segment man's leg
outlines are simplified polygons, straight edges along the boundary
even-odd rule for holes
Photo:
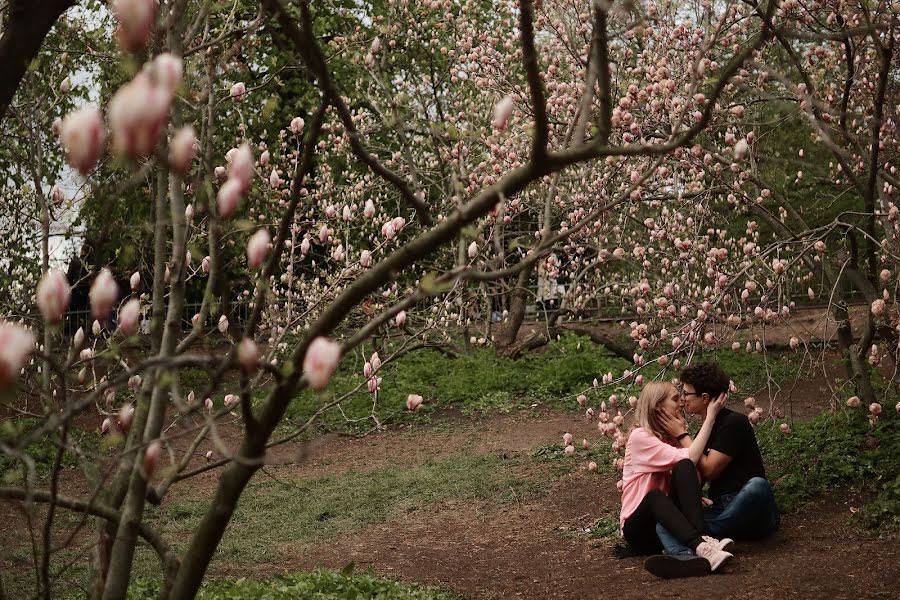
[[[677,555],[692,555],[695,553],[689,547],[683,544],[670,532],[661,524],[656,524],[656,532],[659,539],[663,546],[665,554],[674,556]]]
[[[780,521],[771,486],[766,479],[757,477],[750,480],[721,510],[704,514],[705,532],[709,535],[716,538],[726,537],[745,540],[760,539],[767,536],[779,527]]]

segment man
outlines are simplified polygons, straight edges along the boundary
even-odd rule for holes
[[[751,425],[747,416],[723,407],[717,416],[703,456],[697,466],[700,476],[709,483],[709,495],[711,503],[704,512],[705,534],[718,539],[755,540],[768,536],[778,528],[780,521],[771,486],[767,480],[759,448]],[[703,363],[686,367],[679,374],[683,404],[688,413],[705,417],[709,403],[719,395],[729,390],[730,379],[717,363]],[[686,564],[691,562],[694,554],[659,524],[656,531],[669,557],[656,557],[648,565],[648,569],[661,576],[668,577],[693,574]],[[691,435],[683,435],[677,442],[684,447],[689,447],[692,441]],[[681,566],[674,561],[684,561]]]

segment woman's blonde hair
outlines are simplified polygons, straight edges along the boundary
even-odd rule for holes
[[[643,389],[636,405],[632,429],[639,426],[659,438],[667,437],[667,434],[658,416],[657,409],[658,404],[666,399],[673,390],[677,390],[673,384],[668,382],[649,382]]]

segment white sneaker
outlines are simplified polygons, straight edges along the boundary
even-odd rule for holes
[[[721,550],[710,542],[704,541],[696,549],[696,554],[701,557],[706,559],[710,563],[711,571],[715,572],[720,567],[729,561],[733,556],[731,553]]]
[[[719,540],[710,536],[705,535],[701,537],[704,541],[709,543],[721,550],[728,552],[731,552],[734,545],[734,541],[730,538],[723,538]]]

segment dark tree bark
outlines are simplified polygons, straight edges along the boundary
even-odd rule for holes
[[[7,110],[32,60],[36,57],[47,34],[63,13],[70,7],[75,5],[77,0],[11,0],[0,40],[0,121],[4,118]]]

